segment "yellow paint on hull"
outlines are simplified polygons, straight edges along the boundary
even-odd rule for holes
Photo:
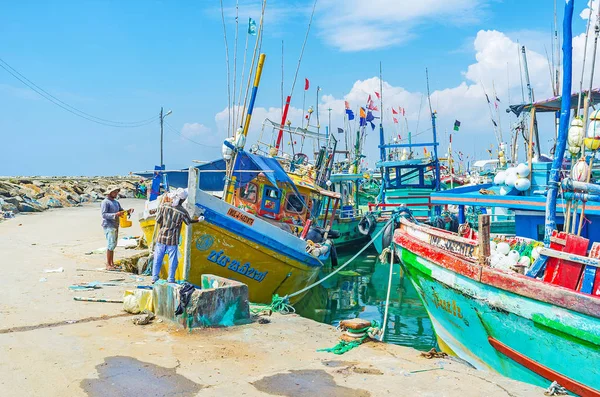
[[[216,225],[203,221],[192,225],[192,237],[190,267],[187,281],[200,286],[201,274],[211,274],[239,281],[248,285],[250,301],[258,303],[271,303],[273,293],[282,296],[298,291],[310,283],[315,281],[321,268],[307,266],[301,262],[256,243]],[[176,272],[176,280],[184,280],[184,269],[186,225],[183,225],[179,247],[180,256],[178,268]],[[151,244],[155,224],[153,217],[140,221],[141,226],[148,243]],[[161,278],[166,278],[168,261],[166,257],[161,274]],[[302,296],[294,297],[293,302],[298,301]]]

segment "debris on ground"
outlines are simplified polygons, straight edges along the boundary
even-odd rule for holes
[[[554,381],[553,381],[546,391],[545,390],[544,395],[548,396],[567,395],[568,391],[563,387],[558,384],[558,382]]]
[[[134,316],[132,320],[133,324],[138,325],[146,325],[150,323],[155,317],[154,313],[148,310],[144,310],[141,315]]]
[[[60,273],[64,272],[64,268],[62,267],[55,269],[47,269],[43,271],[46,273]]]
[[[433,348],[427,352],[424,352],[420,353],[420,356],[428,359],[437,358],[445,358],[449,355],[448,354],[443,352],[439,352],[434,348]]]
[[[258,323],[261,324],[268,324],[272,322],[269,319],[262,317],[258,319]]]

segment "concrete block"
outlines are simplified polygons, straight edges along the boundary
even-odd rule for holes
[[[249,322],[250,315],[249,311],[248,288],[246,284],[212,275],[202,275],[202,288],[197,288],[192,294],[189,302],[182,315],[174,315],[179,303],[181,285],[162,281],[155,283],[153,291],[153,299],[156,315],[179,324],[186,328],[230,326]]]

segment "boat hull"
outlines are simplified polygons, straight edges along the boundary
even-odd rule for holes
[[[573,383],[570,388],[578,390],[578,394],[595,395],[600,389],[600,368],[597,364],[600,360],[600,322],[598,318],[551,304],[486,284],[449,269],[438,262],[450,260],[439,255],[441,251],[410,241],[410,237],[397,231],[395,236],[396,252],[411,281],[417,290],[433,324],[441,347],[467,361],[479,369],[490,369],[512,378],[545,387],[555,380],[564,387],[568,381]]]
[[[274,294],[284,296],[300,290],[308,284],[315,281],[321,268],[320,266],[311,266],[300,260],[291,258],[267,245],[258,243],[242,235],[208,220],[192,224],[189,233],[185,224],[182,227],[179,249],[179,263],[175,277],[179,282],[184,280],[200,286],[202,274],[211,274],[241,282],[248,285],[250,301],[257,303],[270,303]],[[139,220],[148,244],[152,244],[155,222],[153,218]],[[166,279],[169,262],[166,255],[160,277]],[[188,269],[185,262],[186,249],[189,253]],[[297,295],[291,302],[298,301],[303,295]],[[189,247],[185,240],[191,235]]]

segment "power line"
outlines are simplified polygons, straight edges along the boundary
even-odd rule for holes
[[[166,121],[164,121],[164,123],[168,128],[170,131],[191,142],[195,144],[203,147],[214,148],[221,148],[218,146],[213,146],[200,143],[187,137],[180,132],[172,126]]]
[[[134,128],[147,125],[157,120],[159,116],[157,115],[144,120],[130,122],[116,121],[101,118],[90,114],[76,108],[54,96],[27,78],[0,57],[0,67],[2,68],[26,86],[47,100],[59,107],[81,118],[103,125],[120,128]]]

